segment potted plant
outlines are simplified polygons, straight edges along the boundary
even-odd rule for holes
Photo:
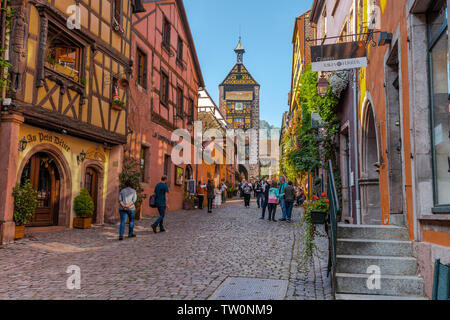
[[[112,103],[111,105],[113,109],[120,111],[124,108],[125,104],[126,103],[118,98],[114,98],[113,100],[112,98]]]
[[[33,215],[38,203],[37,196],[37,191],[33,187],[33,186],[28,179],[24,184],[17,184],[13,190],[14,204],[14,211],[13,218],[16,226],[15,229],[15,239],[21,239],[24,237],[24,233],[25,225],[28,224]]]
[[[186,191],[184,195],[183,206],[183,210],[192,210],[194,208],[195,198],[192,196],[187,192]]]
[[[329,204],[329,200],[326,193],[322,193],[320,198],[316,196],[313,196],[310,209],[311,220],[313,224],[325,224],[327,216],[328,216]]]
[[[228,184],[227,188],[227,192],[228,198],[232,199],[235,195],[236,190],[237,192],[236,188],[233,187],[232,184]]]
[[[299,272],[308,274],[310,265],[313,265],[313,261],[314,257],[320,250],[315,241],[317,235],[324,236],[317,233],[316,226],[319,224],[324,224],[328,215],[329,205],[329,201],[326,193],[322,193],[320,198],[316,196],[312,197],[311,201],[303,203],[304,212],[302,219],[304,230],[301,240],[302,244],[300,246],[301,250],[300,255],[300,262],[298,265]]]
[[[89,193],[86,189],[81,189],[80,193],[74,200],[74,209],[76,216],[73,222],[73,227],[80,229],[87,229],[91,228],[92,221],[92,217],[94,210],[94,203]]]

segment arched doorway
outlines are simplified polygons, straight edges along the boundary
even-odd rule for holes
[[[85,184],[84,188],[88,191],[92,198],[94,203],[94,212],[92,218],[92,222],[95,223],[97,222],[98,212],[98,197],[99,179],[99,175],[97,171],[92,167],[87,167],[85,173]]]
[[[249,176],[248,174],[248,170],[244,167],[246,166],[240,165],[239,166],[239,171],[241,178],[242,180],[242,178],[248,181]]]
[[[38,203],[32,218],[28,226],[33,227],[41,227],[58,225],[59,205],[61,182],[61,176],[54,157],[48,153],[44,152],[40,152],[33,155],[25,164],[20,178],[21,184],[28,180],[29,180],[37,192]]]
[[[380,164],[378,142],[375,118],[374,115],[372,106],[369,102],[363,115],[362,138],[362,163],[360,184],[361,192],[361,206],[362,220],[363,224],[376,225],[381,224],[380,188],[379,177],[379,168]]]

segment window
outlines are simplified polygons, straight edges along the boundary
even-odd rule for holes
[[[194,122],[195,112],[194,102],[193,99],[189,99],[189,117],[188,121],[192,122],[190,123]]]
[[[177,58],[181,63],[183,59],[183,42],[181,38],[182,37],[178,37],[177,50]]]
[[[122,8],[121,0],[114,0],[113,3],[113,8],[114,12],[113,19],[114,17],[114,22],[120,25],[121,19],[121,6]]]
[[[237,104],[236,102],[235,109],[237,111],[242,111],[243,109],[243,104],[242,102],[238,102]]]
[[[149,148],[145,146],[141,146],[140,161],[140,181],[145,183],[145,182],[149,181],[147,179],[147,171],[149,156]]]
[[[160,101],[166,106],[168,105],[169,99],[169,79],[166,73],[162,71],[161,74],[161,84]]]
[[[170,45],[171,27],[170,22],[166,19],[168,18],[164,18],[163,23],[163,36],[162,34],[163,40],[163,45],[167,47],[166,48],[170,50]]]
[[[164,158],[164,170],[163,174],[168,177],[168,179],[167,184],[170,185],[171,180],[170,171],[171,173],[170,167],[171,169],[171,157],[169,155],[165,155]]]
[[[78,44],[69,37],[65,35],[54,25],[49,23],[48,29],[45,66],[48,68],[66,76],[77,82],[81,82],[81,68],[82,46]]]
[[[450,92],[449,85],[449,63],[447,9],[446,1],[438,1],[427,14],[428,34],[428,42],[431,82],[430,90],[431,100],[431,125],[432,129],[433,149],[434,195],[435,205],[439,206],[446,205],[450,205],[450,159],[449,155],[450,145],[450,113],[449,106],[450,101],[449,96]]]
[[[147,56],[143,51],[138,48],[137,49],[136,57],[137,65],[137,84],[144,88],[147,88]]]
[[[181,87],[177,87],[177,115],[182,118],[184,115],[184,101],[183,90]]]
[[[246,121],[242,118],[235,118],[234,121],[234,127],[237,128],[244,128],[245,122]]]

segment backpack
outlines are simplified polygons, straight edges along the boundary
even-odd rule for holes
[[[156,194],[153,194],[149,199],[149,205],[151,208],[155,208],[157,207],[156,202]]]

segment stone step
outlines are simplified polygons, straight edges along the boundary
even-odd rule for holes
[[[344,273],[367,274],[367,271],[370,266],[376,266],[380,267],[381,273],[387,275],[410,275],[412,276],[417,274],[417,259],[410,257],[399,257],[377,256],[349,255],[337,255],[337,273]]]
[[[349,294],[336,294],[336,300],[347,300],[358,301],[379,300],[387,301],[392,300],[428,300],[427,298],[418,296],[399,296],[377,295],[371,295]]]
[[[420,277],[414,276],[405,276],[383,275],[380,276],[380,289],[369,289],[367,283],[370,275],[353,274],[343,273],[336,273],[336,292],[340,294],[358,294],[396,296],[423,296],[424,288],[424,282]]]
[[[390,256],[407,257],[411,256],[412,252],[412,243],[408,241],[386,240],[378,240],[356,239],[337,239],[337,255],[355,255],[378,256]]]
[[[363,239],[394,240],[409,241],[408,229],[396,226],[384,226],[376,225],[378,226],[368,225],[359,225],[339,224],[337,232],[338,237],[342,239]]]

